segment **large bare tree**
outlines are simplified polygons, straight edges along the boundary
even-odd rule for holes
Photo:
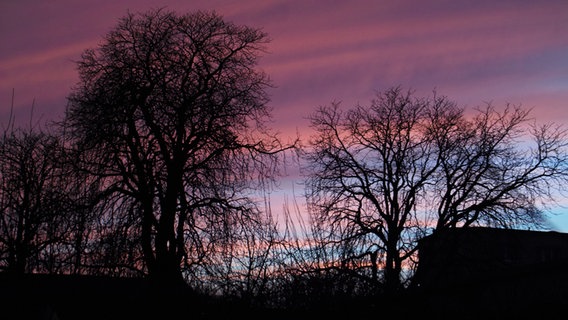
[[[542,227],[543,215],[541,204],[557,195],[558,187],[565,182],[568,175],[568,158],[566,152],[566,136],[562,128],[546,125],[539,127],[531,124],[528,110],[509,106],[501,113],[491,106],[477,109],[471,117],[446,97],[434,93],[433,97],[422,98],[413,96],[412,90],[403,91],[401,87],[393,87],[377,95],[369,106],[359,106],[343,111],[337,103],[319,108],[311,117],[314,134],[306,151],[306,189],[309,211],[319,231],[319,238],[337,258],[331,268],[356,270],[373,281],[382,283],[385,291],[391,293],[400,288],[403,281],[403,268],[411,266],[416,248],[416,240],[425,235],[445,228],[466,227],[472,225],[498,225],[502,227]]]
[[[228,22],[214,12],[195,12],[182,15],[162,9],[135,14],[126,14],[97,48],[86,50],[78,64],[80,79],[70,96],[64,125],[66,132],[74,138],[76,147],[83,156],[80,162],[83,169],[104,181],[105,189],[118,202],[123,213],[138,224],[139,235],[145,266],[150,276],[164,283],[174,283],[182,279],[182,270],[191,271],[192,266],[202,264],[230,240],[235,228],[245,224],[262,225],[259,208],[255,200],[258,190],[278,172],[281,151],[288,148],[264,126],[271,115],[266,90],[271,84],[267,75],[255,67],[269,40],[261,30]]]

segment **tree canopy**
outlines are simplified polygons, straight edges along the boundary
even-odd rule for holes
[[[425,235],[449,228],[476,226],[522,227],[542,227],[544,200],[552,200],[568,178],[568,165],[566,133],[562,128],[547,124],[538,126],[530,121],[529,111],[515,106],[508,106],[501,112],[491,105],[475,110],[472,116],[466,115],[465,110],[444,96],[416,97],[411,90],[405,91],[399,86],[378,93],[368,106],[356,106],[344,112],[337,103],[322,107],[310,116],[315,131],[306,154],[307,196],[309,209],[326,241],[344,265],[369,266],[364,269],[367,276],[378,279],[377,270],[384,270],[383,279],[387,292],[400,288],[402,267],[409,265],[416,250],[416,240]]]
[[[108,33],[99,48],[86,50],[78,64],[80,79],[70,96],[64,126],[80,152],[82,168],[104,180],[107,192],[120,194],[115,204],[123,207],[123,212],[134,212],[133,221],[140,225],[140,237],[146,266],[151,276],[181,278],[180,264],[189,268],[207,258],[207,253],[224,241],[225,237],[242,224],[258,224],[260,214],[255,202],[247,193],[258,188],[277,172],[278,152],[287,148],[263,125],[270,116],[269,99],[265,91],[271,84],[267,76],[255,66],[268,40],[267,35],[260,30],[227,22],[215,12],[197,12],[181,15],[161,9],[139,14],[129,14],[120,20],[117,27]]]

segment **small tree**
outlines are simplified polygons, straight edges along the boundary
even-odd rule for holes
[[[268,40],[267,35],[260,30],[227,22],[214,12],[198,12],[180,15],[160,9],[140,14],[129,14],[123,17],[98,48],[85,51],[78,65],[80,80],[70,96],[64,126],[74,139],[77,150],[83,155],[80,162],[84,170],[99,178],[116,201],[130,206],[122,209],[124,214],[134,214],[139,225],[139,236],[146,268],[150,276],[165,284],[182,280],[181,265],[190,273],[194,265],[203,265],[218,246],[223,244],[235,225],[260,223],[259,210],[254,200],[255,192],[276,173],[280,157],[278,152],[286,148],[263,125],[270,115],[265,89],[271,85],[266,74],[254,68]]]
[[[81,267],[80,261],[83,231],[88,227],[88,216],[83,211],[88,200],[82,188],[82,183],[66,164],[64,148],[61,139],[46,132],[30,128],[29,130],[17,129],[6,131],[0,139],[0,212],[0,268],[10,272],[21,273],[44,272],[42,273],[75,272]]]
[[[542,215],[538,205],[543,196],[552,196],[553,187],[561,186],[568,176],[568,158],[566,152],[566,136],[563,130],[549,125],[532,129],[536,148],[526,150],[525,140],[519,140],[527,131],[528,111],[509,107],[501,114],[490,106],[479,110],[473,118],[466,117],[463,110],[445,97],[415,98],[410,91],[404,92],[399,86],[378,94],[369,107],[358,106],[345,112],[341,111],[338,104],[320,108],[311,118],[315,133],[306,152],[307,197],[310,214],[321,232],[325,232],[324,240],[329,251],[336,253],[336,266],[350,265],[375,281],[383,282],[385,292],[392,293],[400,288],[402,271],[405,264],[409,267],[416,249],[416,240],[434,230],[475,225],[499,225],[503,227],[540,226]]]

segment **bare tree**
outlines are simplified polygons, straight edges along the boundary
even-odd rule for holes
[[[432,112],[432,131],[438,151],[439,170],[436,175],[436,179],[429,189],[431,199],[436,199],[432,211],[436,230],[474,225],[481,225],[508,228],[515,227],[519,228],[530,227],[539,229],[546,228],[542,210],[555,201],[555,197],[562,195],[561,188],[566,182],[568,167],[566,131],[561,127],[550,123],[539,126],[530,119],[530,110],[508,105],[500,112],[490,105],[478,109],[473,119],[466,119],[462,116],[444,116],[445,110],[437,109]],[[440,121],[440,119],[454,119],[450,121]]]
[[[322,107],[310,117],[315,133],[306,152],[306,190],[309,210],[318,229],[326,235],[320,237],[329,251],[336,253],[335,268],[347,265],[373,280],[383,283],[385,292],[394,293],[404,281],[403,268],[412,268],[418,238],[439,229],[475,225],[499,225],[503,227],[541,226],[542,214],[538,209],[543,196],[552,196],[554,187],[565,181],[567,176],[566,137],[562,130],[548,125],[538,128],[533,126],[536,148],[527,150],[521,136],[527,129],[528,112],[519,108],[507,109],[501,114],[491,107],[480,109],[475,117],[467,118],[463,110],[445,97],[434,94],[433,98],[417,98],[397,86],[377,95],[368,107],[358,106],[345,112],[335,103],[328,107]]]
[[[254,68],[268,40],[267,35],[260,30],[227,22],[214,12],[197,12],[181,15],[160,9],[138,14],[126,14],[98,48],[86,50],[78,64],[80,80],[70,96],[64,126],[73,137],[77,148],[83,156],[80,162],[84,170],[97,177],[116,201],[129,204],[122,214],[134,214],[144,259],[145,267],[151,277],[170,283],[182,280],[182,265],[187,273],[207,262],[208,255],[231,234],[230,230],[240,224],[256,224],[261,222],[259,208],[255,201],[256,191],[265,187],[278,171],[281,150],[288,148],[264,126],[270,116],[269,99],[265,91],[271,84],[266,74]]]
[[[66,272],[76,272],[80,266],[80,248],[83,242],[82,236],[87,228],[89,216],[82,211],[86,209],[88,198],[81,187],[81,183],[66,165],[65,154],[61,139],[39,129],[12,129],[3,133],[0,142],[0,204],[0,264],[2,269],[16,273],[33,272],[53,273]]]

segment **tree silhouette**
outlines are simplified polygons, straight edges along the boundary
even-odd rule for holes
[[[150,277],[165,283],[176,283],[182,279],[182,271],[191,273],[194,266],[203,265],[218,248],[231,240],[232,229],[245,225],[263,225],[254,194],[277,174],[281,151],[287,149],[265,126],[271,111],[267,104],[269,100],[265,90],[271,85],[268,76],[254,67],[268,40],[266,34],[256,29],[227,22],[214,12],[197,12],[181,15],[159,9],[123,17],[98,48],[86,50],[78,64],[80,80],[69,97],[69,105],[63,125],[81,156],[80,163],[82,169],[99,178],[121,214],[132,218],[136,223],[145,264]]]
[[[88,208],[89,197],[82,187],[82,182],[67,164],[62,140],[57,136],[36,128],[14,129],[5,132],[0,139],[0,201],[0,269],[19,274],[37,272],[52,273],[65,272],[74,273],[81,268],[80,247],[84,245],[83,232],[87,227],[89,217]]]
[[[335,253],[334,269],[358,270],[360,275],[383,284],[384,293],[392,294],[401,288],[403,267],[411,268],[416,249],[416,240],[425,235],[446,228],[466,227],[472,225],[498,225],[502,227],[542,227],[542,211],[538,209],[541,200],[553,198],[555,189],[562,186],[568,176],[568,158],[566,154],[566,135],[562,129],[549,125],[541,126],[527,126],[529,112],[517,107],[507,107],[502,114],[490,106],[478,109],[475,117],[467,117],[464,111],[446,97],[435,95],[431,98],[415,98],[410,90],[405,92],[398,86],[377,94],[369,107],[357,106],[343,113],[337,103],[319,108],[310,118],[315,132],[306,153],[306,192],[310,212],[328,252]],[[532,150],[523,137],[532,132],[535,145]]]
[[[438,153],[436,158],[439,164],[434,183],[428,187],[431,198],[436,199],[432,211],[436,230],[474,225],[479,225],[505,228],[520,227],[545,228],[542,210],[547,201],[552,203],[566,182],[568,167],[566,131],[561,127],[550,123],[539,126],[531,122],[530,110],[508,104],[500,114],[492,105],[486,107],[476,109],[477,113],[472,119],[465,119],[461,110],[450,116],[439,116],[447,111],[439,109],[433,110],[432,119],[448,119],[448,121],[433,121],[431,130]]]

